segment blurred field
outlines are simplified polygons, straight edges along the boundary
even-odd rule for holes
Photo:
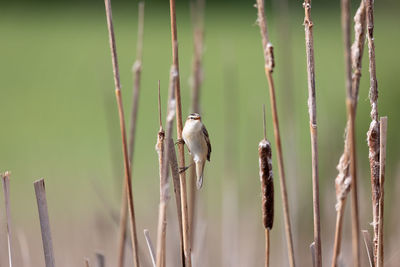
[[[98,250],[104,251],[111,267],[115,259],[117,227],[112,220],[106,202],[118,215],[122,176],[122,157],[103,2],[99,1],[95,6],[14,6],[3,9],[0,18],[0,100],[0,171],[11,170],[11,202],[15,233],[25,231],[35,266],[42,265],[40,232],[32,181],[45,177],[57,260],[61,267],[82,264],[82,258]],[[263,260],[263,243],[260,213],[257,145],[262,136],[262,103],[267,105],[268,137],[273,141],[273,135],[259,30],[255,25],[256,12],[250,3],[246,6],[224,8],[210,4],[206,12],[206,50],[204,56],[204,84],[201,97],[202,117],[208,129],[213,147],[212,162],[207,165],[204,188],[200,193],[203,226],[206,222],[205,250],[210,254],[208,266],[220,266],[222,201],[228,188],[224,181],[233,181],[233,202],[229,202],[238,216],[239,266],[259,266]],[[309,266],[311,259],[308,249],[312,236],[311,162],[307,107],[307,90],[302,7],[294,6],[290,23],[293,78],[289,77],[280,60],[285,52],[279,49],[283,41],[278,39],[276,18],[268,11],[269,28],[275,48],[277,67],[275,72],[278,102],[292,216],[295,228],[296,255],[301,258],[302,266]],[[319,134],[323,257],[325,262],[330,262],[334,229],[336,164],[343,149],[343,134],[346,118],[343,61],[339,8],[325,9],[316,2],[313,14],[315,35],[317,108]],[[157,79],[161,80],[164,113],[171,56],[171,50],[168,5],[148,2],[146,7],[142,86],[133,172],[133,182],[140,240],[144,251],[143,228],[149,228],[155,241],[158,198],[158,174],[157,155],[154,149],[158,127],[157,110]],[[387,115],[389,119],[386,192],[385,224],[387,236],[386,258],[395,257],[400,248],[392,242],[400,238],[397,228],[398,215],[394,213],[399,202],[400,176],[398,121],[400,92],[399,59],[398,49],[400,20],[394,11],[377,2],[375,31],[380,115]],[[364,57],[357,122],[357,140],[360,195],[361,229],[370,229],[371,215],[369,170],[366,134],[370,122],[368,92],[368,58]],[[126,114],[130,112],[132,89],[131,67],[135,57],[137,10],[135,6],[126,6],[114,1],[114,18]],[[177,20],[180,55],[183,111],[185,116],[190,110],[190,79],[193,44],[188,4],[179,7]],[[276,171],[276,216],[272,239],[279,245],[273,248],[272,263],[284,263],[286,259],[280,202],[280,190]],[[1,197],[0,214],[0,266],[5,266],[5,225],[3,197]],[[350,221],[347,215],[342,250],[346,258],[350,255]],[[167,234],[172,244],[177,229],[172,223]],[[169,217],[175,217],[175,201],[171,201]],[[286,79],[291,79],[292,88],[283,88]],[[389,265],[396,266],[398,255]],[[254,261],[254,265],[249,263],[248,256]],[[232,172],[225,169],[232,165]],[[228,120],[235,123],[226,126]],[[363,246],[362,255],[366,260]]]

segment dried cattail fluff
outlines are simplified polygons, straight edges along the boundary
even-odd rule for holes
[[[262,194],[262,207],[263,223],[265,228],[270,230],[273,226],[274,208],[274,193],[273,178],[272,165],[271,146],[268,140],[264,139],[259,143],[259,162],[260,174],[259,172],[260,177]]]

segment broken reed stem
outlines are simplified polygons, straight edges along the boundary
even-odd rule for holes
[[[148,248],[153,267],[156,267],[156,257],[155,252],[152,241],[151,240],[150,236],[149,231],[148,229],[144,229],[144,234]]]
[[[310,121],[311,148],[312,152],[312,172],[313,194],[313,203],[314,225],[315,258],[315,263],[316,267],[322,267],[321,242],[319,196],[318,158],[317,130],[316,107],[315,77],[314,47],[313,42],[313,30],[312,32],[313,23],[311,19],[311,0],[305,0],[303,4],[305,11],[305,17],[304,21],[305,31],[305,37],[307,61],[308,87],[309,96],[308,101],[308,106]]]
[[[264,0],[257,0],[258,18],[257,20],[260,27],[265,63],[265,73],[268,81],[271,107],[273,120],[275,141],[277,150],[278,166],[280,180],[281,194],[283,205],[284,218],[289,262],[291,267],[295,267],[294,250],[291,224],[290,220],[289,207],[287,192],[286,181],[284,167],[282,151],[280,134],[278,117],[276,104],[275,89],[272,75],[274,64],[273,46],[269,41],[264,11]]]
[[[160,168],[162,171],[160,178],[160,199],[158,223],[157,246],[156,267],[165,267],[166,245],[166,231],[167,221],[166,217],[167,205],[169,198],[168,164],[169,162],[170,147],[169,142],[172,142],[173,122],[175,115],[175,108],[176,103],[175,98],[175,90],[174,90],[177,77],[176,69],[172,66],[170,76],[170,85],[168,103],[167,107],[166,128],[165,136],[166,142],[164,142],[164,133],[161,126],[160,130],[162,133],[162,140],[159,136],[159,139],[157,143],[157,148],[159,155],[161,167]]]
[[[369,95],[371,107],[371,119],[372,119],[367,136],[369,151],[369,156],[371,175],[372,202],[373,210],[373,222],[374,236],[373,240],[374,244],[374,258],[375,266],[377,266],[378,233],[379,225],[378,226],[379,218],[379,210],[380,188],[379,176],[380,164],[379,165],[380,154],[379,150],[380,144],[379,118],[378,111],[378,89],[376,75],[375,50],[374,38],[373,34],[374,28],[374,0],[366,0],[367,33],[368,46],[369,50],[369,61],[370,83],[370,88]]]
[[[182,131],[183,127],[182,122],[182,111],[181,102],[180,87],[179,68],[178,45],[177,32],[176,17],[175,0],[170,0],[170,8],[171,30],[172,52],[173,63],[175,70],[176,68],[177,76],[175,86],[176,108],[177,139],[182,141]],[[179,173],[180,179],[181,200],[182,216],[183,238],[183,242],[185,262],[185,267],[191,267],[191,249],[190,236],[189,221],[187,203],[187,198],[186,177],[185,172]],[[179,142],[178,147],[179,165],[183,167],[185,166],[184,144]]]
[[[130,124],[129,151],[129,161],[131,165],[130,171],[132,177],[132,172],[134,149],[137,117],[139,101],[140,84],[141,80],[142,60],[143,35],[144,29],[144,2],[139,2],[138,7],[138,28],[136,54],[136,61],[135,61],[132,69],[134,77],[133,97]],[[127,217],[128,207],[125,184],[123,188],[121,204],[121,215],[119,243],[118,264],[119,267],[122,267],[123,265],[125,251],[126,237],[126,230],[127,226],[126,221]]]
[[[196,0],[191,2],[191,11],[193,30],[194,52],[192,67],[192,75],[191,79],[192,93],[192,113],[200,113],[200,90],[203,79],[203,75],[202,60],[204,48],[204,18],[205,0]],[[193,247],[195,234],[194,233],[195,229],[194,225],[196,210],[196,198],[197,188],[196,183],[197,177],[195,168],[191,168],[189,174],[189,198],[190,196],[188,211],[190,220],[189,225],[191,240],[191,247]],[[194,163],[192,158],[190,156],[189,165]]]
[[[136,224],[133,200],[132,185],[130,167],[127,144],[126,132],[124,114],[121,92],[120,80],[115,38],[114,33],[112,18],[112,13],[110,0],[105,0],[105,5],[110,46],[113,69],[114,77],[116,100],[117,101],[119,117],[121,133],[124,162],[125,178],[125,185],[122,185],[126,188],[129,214],[129,220],[131,229],[132,253],[135,267],[139,267],[138,243],[137,239]]]
[[[263,225],[265,229],[265,266],[268,267],[269,265],[270,246],[269,241],[269,231],[273,228],[274,212],[274,188],[273,183],[272,160],[272,153],[271,146],[268,140],[264,137],[259,144],[258,150],[259,154],[259,172],[261,185],[262,203],[262,209]],[[265,120],[264,118],[264,135],[265,133]],[[265,108],[264,113],[265,115]]]
[[[386,156],[387,132],[387,117],[381,117],[380,120],[380,173],[379,177],[380,187],[379,210],[379,219],[378,238],[377,261],[377,267],[384,267],[384,234],[383,230],[384,216],[384,182],[385,178]]]
[[[12,259],[12,240],[11,221],[10,200],[10,174],[7,170],[2,176],[3,190],[4,191],[5,205],[7,221],[7,237],[8,251],[9,267],[12,267],[13,260]]]
[[[48,210],[45,188],[44,178],[34,182],[34,185],[37,203],[40,222],[42,238],[44,255],[45,261],[45,267],[55,267],[55,260],[54,256],[52,240],[50,228],[50,224]]]
[[[339,162],[337,166],[338,174],[335,180],[336,192],[336,200],[337,198],[336,209],[337,213],[335,235],[332,263],[332,267],[336,266],[340,252],[343,218],[346,200],[351,187],[352,176],[350,174],[350,164],[351,160],[350,147],[351,142],[350,137],[350,123],[349,118],[346,124],[345,134],[344,151],[340,158]],[[353,100],[354,118],[356,113],[361,75],[362,59],[364,47],[366,22],[365,9],[364,0],[362,0],[354,18],[355,26],[354,24],[355,38],[351,51],[352,69],[353,69],[351,85],[351,99]],[[347,90],[347,96],[348,94],[348,88]]]

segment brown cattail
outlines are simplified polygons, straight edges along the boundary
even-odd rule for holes
[[[265,228],[269,230],[272,229],[274,216],[274,192],[273,179],[271,150],[271,146],[268,140],[264,139],[259,143],[259,160],[260,176],[262,195],[262,207],[263,223]]]

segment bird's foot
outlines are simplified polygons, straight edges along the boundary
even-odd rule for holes
[[[180,144],[185,144],[185,141],[182,139],[177,139],[176,143],[175,144],[175,145]]]
[[[191,164],[191,165],[184,167],[180,167],[179,169],[179,173],[183,173],[184,172],[194,164]]]

